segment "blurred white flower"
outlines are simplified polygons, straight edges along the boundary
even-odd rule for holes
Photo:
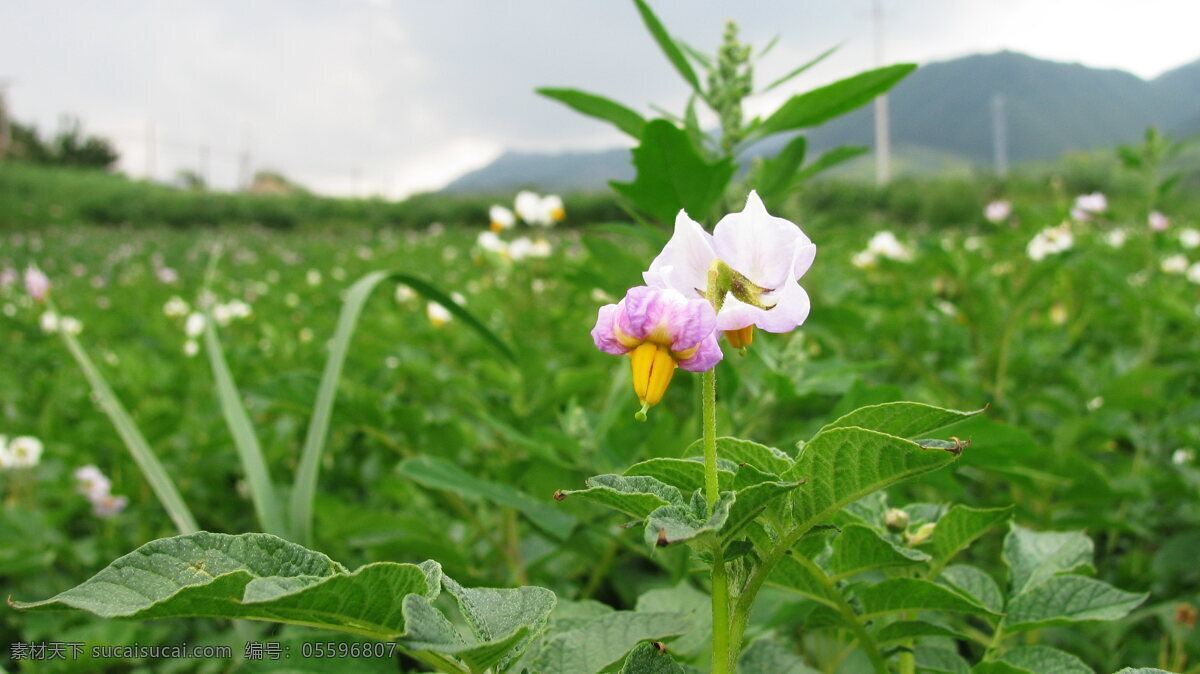
[[[1191,462],[1195,457],[1194,449],[1186,448],[1178,449],[1173,452],[1171,459],[1174,464],[1181,465]]]
[[[541,209],[542,225],[552,225],[565,219],[565,209],[561,198],[557,195],[552,194],[543,198],[540,205]]]
[[[1171,274],[1182,274],[1186,273],[1189,267],[1189,262],[1186,256],[1182,254],[1176,254],[1164,258],[1160,263],[1160,268],[1164,273]]]
[[[981,236],[968,236],[964,241],[963,246],[965,251],[974,252],[981,250],[984,246],[984,238]]]
[[[1193,228],[1186,228],[1179,231],[1179,240],[1181,245],[1187,249],[1192,249],[1200,247],[1200,230]]]
[[[311,286],[316,286],[321,283],[322,277],[321,272],[315,269],[311,269],[306,272],[306,282]]]
[[[124,496],[115,496],[111,494],[106,494],[98,498],[92,500],[93,512],[97,517],[106,518],[112,517],[123,511],[128,504],[128,499]]]
[[[389,356],[385,358],[385,366],[390,369],[396,369],[400,364],[400,359],[395,356]]]
[[[69,316],[63,316],[59,321],[59,328],[64,333],[73,336],[78,336],[82,331],[83,325],[79,319]]]
[[[1068,318],[1068,312],[1064,305],[1060,303],[1056,303],[1048,310],[1048,317],[1051,322],[1056,325],[1061,325],[1065,324]]]
[[[51,284],[49,278],[41,270],[33,266],[29,266],[24,273],[24,281],[26,290],[31,297],[36,301],[43,301],[48,294],[51,288]]]
[[[10,267],[5,267],[4,269],[0,269],[0,288],[5,288],[16,283],[18,276],[17,271]]]
[[[503,206],[498,205],[494,205],[489,208],[490,230],[493,233],[498,233],[514,226],[515,222],[515,217],[512,211]]]
[[[226,309],[231,317],[235,319],[248,319],[253,313],[253,309],[248,303],[238,299],[235,299],[225,304]]]
[[[190,311],[190,307],[188,303],[179,296],[175,295],[170,298],[163,306],[163,311],[166,316],[176,318],[186,316]]]
[[[456,291],[450,293],[450,298],[456,303],[460,305],[466,305],[466,300],[465,296],[460,293]]]
[[[314,334],[311,328],[305,327],[300,330],[298,334],[299,341],[302,343],[307,343],[312,341]]]
[[[1106,233],[1105,240],[1108,245],[1113,248],[1121,248],[1126,242],[1129,234],[1123,229],[1113,229]]]
[[[39,322],[40,328],[44,334],[54,334],[58,332],[60,328],[60,319],[57,313],[51,310],[47,310],[40,315]]]
[[[876,259],[885,258],[902,262],[910,262],[913,258],[913,254],[910,248],[901,243],[893,233],[885,230],[876,233],[869,241],[865,250],[856,255],[851,261],[861,268],[868,268],[874,266]]]
[[[984,212],[985,218],[992,223],[997,224],[1004,222],[1009,218],[1012,212],[1012,205],[1006,200],[995,200],[986,205]]]
[[[33,436],[19,436],[14,438],[8,443],[7,450],[9,466],[13,468],[28,468],[37,465],[43,452],[43,443]]]
[[[1151,230],[1158,232],[1164,231],[1169,227],[1170,223],[1169,219],[1159,211],[1155,210],[1150,212],[1148,218],[1148,224]]]
[[[168,284],[173,284],[179,281],[179,275],[175,269],[168,267],[160,267],[156,269],[156,276],[161,283]]]
[[[508,256],[514,261],[519,261],[530,256],[533,249],[533,241],[527,237],[522,236],[515,239],[508,247]]]
[[[290,292],[285,295],[284,299],[285,305],[291,308],[294,308],[298,306],[300,302],[300,298],[295,292]]]
[[[426,306],[426,313],[429,321],[436,327],[444,325],[453,319],[453,315],[441,304],[434,302],[429,302]]]
[[[346,271],[343,267],[337,266],[332,268],[330,272],[330,276],[335,280],[340,281],[346,279]]]
[[[1086,406],[1089,411],[1094,411],[1102,407],[1104,403],[1104,399],[1100,396],[1096,396],[1087,402]]]
[[[198,355],[200,348],[199,343],[193,339],[190,339],[184,342],[183,351],[185,356],[190,358]]]
[[[1193,283],[1200,284],[1200,260],[1198,262],[1191,264],[1188,268],[1186,273],[1187,279]]]
[[[416,293],[409,286],[401,284],[396,287],[395,294],[395,300],[399,303],[403,304],[415,299]]]
[[[541,217],[542,200],[536,193],[529,191],[521,191],[516,196],[514,203],[514,208],[516,215],[526,222],[531,224],[533,220]]]
[[[552,245],[546,238],[538,238],[533,243],[530,253],[530,257],[541,258],[547,258],[551,256],[553,251]]]
[[[1073,245],[1074,240],[1068,223],[1064,222],[1058,226],[1047,228],[1038,233],[1027,245],[1027,254],[1033,261],[1040,261],[1049,255],[1058,254],[1070,249]]]
[[[877,263],[876,257],[869,250],[863,250],[854,254],[851,259],[852,264],[859,269],[869,269],[875,267]]]
[[[508,244],[503,241],[495,231],[487,230],[479,233],[477,240],[477,244],[485,251],[504,256],[508,255]]]
[[[90,500],[96,497],[108,494],[111,488],[111,481],[94,465],[88,465],[75,470],[74,476],[78,484],[78,490]]]
[[[1082,221],[1090,220],[1092,215],[1102,213],[1108,210],[1107,200],[1104,194],[1097,192],[1090,194],[1080,195],[1075,199],[1071,214],[1074,219]]]
[[[197,338],[204,332],[206,321],[204,314],[197,312],[193,312],[186,318],[184,329],[185,335],[190,338]]]

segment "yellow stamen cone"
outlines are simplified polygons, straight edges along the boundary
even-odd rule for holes
[[[745,349],[753,342],[755,326],[750,325],[739,329],[726,331],[725,334],[727,340],[732,347],[738,349]]]
[[[640,401],[647,406],[653,406],[660,402],[673,376],[677,363],[670,353],[669,347],[649,342],[645,342],[637,346],[630,354],[634,389]]]

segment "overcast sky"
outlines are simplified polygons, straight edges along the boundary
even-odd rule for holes
[[[14,117],[52,131],[63,113],[81,117],[87,130],[110,137],[121,151],[121,170],[168,180],[180,169],[204,170],[217,188],[235,187],[243,152],[254,168],[273,168],[323,193],[398,195],[437,187],[508,149],[537,150],[601,147],[624,143],[621,134],[532,93],[535,86],[571,86],[611,96],[647,113],[652,102],[679,110],[688,92],[645,31],[631,2],[620,0],[360,0],[337,2],[238,0],[70,2],[0,2],[0,80],[8,81],[7,96]],[[1127,70],[1147,79],[1199,57],[1200,0],[885,0],[885,61],[931,62],[972,53],[1012,49],[1045,58]],[[759,64],[757,81],[763,84],[839,42],[839,52],[788,87],[753,103],[755,110],[768,109],[789,95],[874,66],[870,0],[650,0],[673,35],[707,51],[717,45],[726,18],[738,21],[744,38],[760,45],[780,33],[780,44]]]

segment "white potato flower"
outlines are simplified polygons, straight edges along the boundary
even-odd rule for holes
[[[1027,245],[1027,254],[1033,261],[1039,261],[1050,255],[1059,254],[1073,247],[1074,239],[1068,223],[1064,222],[1058,226],[1047,228],[1038,233]]]

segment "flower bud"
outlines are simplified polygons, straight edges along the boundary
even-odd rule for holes
[[[905,533],[906,544],[910,547],[915,547],[923,544],[929,541],[933,536],[936,525],[935,523],[926,523],[918,528],[915,533]]]
[[[900,509],[890,508],[884,514],[884,522],[888,529],[895,532],[900,532],[905,530],[908,526],[910,519],[906,512]]]

